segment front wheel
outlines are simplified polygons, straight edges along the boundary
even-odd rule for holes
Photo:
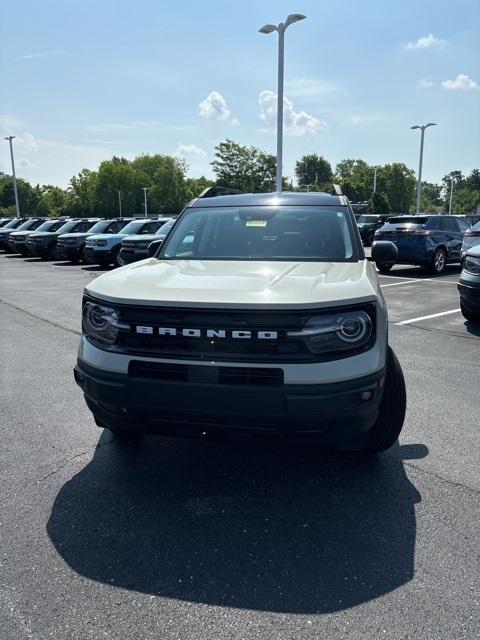
[[[387,363],[383,394],[379,409],[379,414],[372,430],[368,441],[364,451],[371,453],[381,452],[391,447],[397,440],[402,429],[405,417],[406,409],[406,388],[403,373],[399,362],[392,349],[388,347]]]
[[[461,312],[465,319],[470,322],[475,323],[480,323],[480,313],[476,313],[472,312],[469,308],[465,306],[465,305],[461,300],[460,304]]]
[[[393,265],[394,264],[388,263],[378,263],[377,261],[376,266],[376,268],[382,273],[386,273],[390,271],[392,269]]]
[[[374,240],[374,231],[370,231],[367,236],[367,246],[371,246],[373,244]]]

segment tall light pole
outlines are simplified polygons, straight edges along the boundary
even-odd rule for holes
[[[422,173],[423,158],[424,140],[424,136],[426,128],[437,125],[435,123],[429,123],[425,125],[415,125],[410,128],[413,129],[420,129],[421,131],[420,155],[419,162],[419,167],[417,185],[417,193],[416,210],[417,216],[420,212],[421,185]]]
[[[11,159],[12,171],[14,191],[16,211],[16,217],[20,217],[19,201],[18,196],[16,177],[15,170],[12,140],[16,137],[11,135],[4,138],[9,142]]]
[[[378,167],[376,165],[374,168],[374,176],[373,189],[373,193],[376,193],[377,181],[377,171]]]
[[[119,212],[119,217],[122,218],[122,199],[121,192],[122,191],[118,190],[118,194]]]
[[[453,193],[454,179],[459,176],[457,176],[453,174],[450,174],[451,182],[450,189],[449,208],[449,214],[453,213],[452,212],[452,205]]]
[[[278,75],[277,98],[277,156],[276,179],[276,192],[282,192],[282,167],[283,145],[283,95],[284,73],[284,38],[285,30],[292,24],[306,18],[306,16],[299,14],[290,14],[284,22],[277,25],[269,24],[264,25],[259,31],[260,33],[267,34],[278,31]]]
[[[147,205],[147,187],[143,187],[144,195],[144,204],[145,216],[146,218],[148,214]]]

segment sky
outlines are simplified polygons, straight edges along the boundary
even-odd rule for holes
[[[69,179],[83,168],[96,169],[101,161],[114,155],[132,158],[141,153],[172,154],[187,160],[189,176],[210,175],[215,145],[226,138],[276,153],[277,34],[263,35],[257,30],[266,23],[281,23],[289,13],[303,13],[307,19],[288,27],[285,38],[285,102],[284,175],[293,177],[295,161],[308,152],[324,155],[333,165],[344,158],[361,158],[374,165],[401,161],[417,171],[420,135],[411,125],[436,122],[425,134],[424,179],[436,182],[454,168],[467,172],[480,165],[480,0],[356,0],[205,0],[201,2],[149,0],[26,0],[0,3],[0,132],[13,136],[17,175],[34,183],[67,186]],[[11,173],[8,143],[1,138],[0,171]]]

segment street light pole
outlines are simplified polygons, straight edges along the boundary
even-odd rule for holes
[[[260,33],[267,34],[278,31],[278,69],[277,92],[277,155],[276,178],[276,192],[282,192],[282,169],[283,147],[283,103],[284,81],[284,38],[285,30],[293,23],[303,20],[306,16],[299,14],[290,14],[284,23],[279,23],[278,25],[268,24],[263,26],[259,31]]]
[[[416,125],[411,127],[411,129],[420,129],[421,131],[420,153],[417,186],[416,210],[417,216],[420,212],[421,185],[423,159],[424,139],[425,129],[431,126],[436,126],[436,123],[429,123],[425,125]]]
[[[449,214],[453,213],[452,212],[452,206],[453,192],[454,180],[455,176],[451,174],[450,176],[451,180],[450,190],[449,209]]]
[[[148,214],[147,205],[147,187],[143,187],[144,195],[144,204],[145,216],[146,218]]]
[[[373,193],[376,193],[377,181],[377,166],[375,166],[374,169],[374,178],[373,189]]]
[[[122,217],[122,203],[121,192],[122,191],[118,190],[118,196],[119,210],[119,214],[120,220]]]
[[[9,141],[11,159],[12,171],[14,191],[16,211],[16,218],[20,217],[19,201],[18,196],[16,177],[15,171],[14,158],[12,141],[16,137],[11,135],[4,138]]]

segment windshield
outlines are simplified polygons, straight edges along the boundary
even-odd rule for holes
[[[131,234],[136,234],[140,233],[140,231],[145,222],[133,221],[126,225],[121,231],[122,234],[133,235]]]
[[[3,229],[16,228],[21,224],[23,223],[22,219],[17,219],[19,218],[15,219],[14,219],[9,222],[3,227],[2,226]]]
[[[18,227],[18,231],[27,230],[33,230],[40,226],[42,222],[41,220],[28,220],[22,224]]]
[[[47,232],[47,231],[51,232],[55,231],[61,227],[64,223],[65,222],[59,221],[46,221],[38,227],[36,231],[39,232]]]
[[[220,207],[187,209],[168,236],[160,255],[163,259],[245,260],[285,260],[346,262],[356,260],[353,237],[348,210],[345,206],[336,208],[313,206],[286,206],[274,207],[261,206],[257,207]]]
[[[362,223],[375,223],[381,221],[381,218],[378,217],[373,215],[362,215],[358,218],[357,222]]]
[[[101,220],[96,223],[89,229],[88,233],[102,233],[106,231],[108,226],[110,226],[111,222],[107,220]]]
[[[170,220],[161,226],[158,230],[155,235],[158,236],[166,236],[170,230],[173,226],[175,220]]]

